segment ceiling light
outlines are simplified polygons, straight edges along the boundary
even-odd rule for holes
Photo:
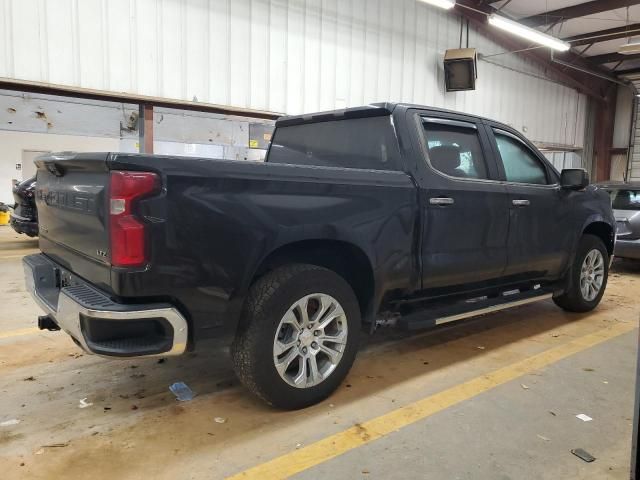
[[[629,55],[633,54],[640,53],[640,42],[635,42],[633,43],[628,43],[623,45],[619,47],[618,52],[619,53],[625,55]]]
[[[489,23],[494,26],[531,41],[550,48],[561,51],[566,51],[570,49],[570,44],[568,43],[534,29],[530,28],[519,23],[493,13],[488,19]]]
[[[450,9],[455,6],[456,2],[455,0],[419,0],[424,3],[425,3],[445,9]]]

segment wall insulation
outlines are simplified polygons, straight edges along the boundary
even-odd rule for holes
[[[631,160],[628,166],[627,181],[640,181],[640,100],[635,100],[639,102],[636,109],[636,116],[634,128],[634,144],[633,144]]]
[[[503,55],[480,61],[476,92],[444,93],[442,63],[445,49],[459,47],[460,19],[456,14],[413,0],[0,0],[0,77],[5,77],[104,90],[199,101],[295,114],[358,105],[376,101],[406,101],[480,114],[508,123],[536,142],[582,147],[583,141],[586,98],[575,90],[548,78],[542,68],[517,55]],[[502,48],[470,27],[468,43],[485,56],[502,52]]]

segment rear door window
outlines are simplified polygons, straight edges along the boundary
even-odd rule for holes
[[[480,142],[475,124],[467,122],[443,120],[439,119],[423,118],[422,121],[428,153],[429,162],[433,168],[447,175],[458,178],[481,179],[488,179],[488,173]]]
[[[277,127],[272,142],[267,160],[271,163],[278,163],[363,169],[390,170],[400,170],[399,150],[390,115],[377,117],[359,118]]]

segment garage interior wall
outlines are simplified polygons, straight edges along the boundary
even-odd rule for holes
[[[34,0],[0,0],[0,10],[6,20],[0,23],[0,76],[71,86],[197,101],[295,114],[364,104],[377,101],[407,101],[484,115],[508,123],[536,142],[581,148],[583,143],[586,96],[549,78],[543,68],[517,55],[503,55],[479,61],[477,91],[450,93],[444,92],[442,62],[445,49],[459,47],[461,22],[459,16],[414,0],[135,0],[59,0],[54,3]],[[504,48],[470,27],[468,43],[484,56],[504,52]]]
[[[11,191],[12,180],[23,180],[23,168],[22,163],[23,151],[40,151],[44,152],[51,151],[113,151],[119,148],[119,139],[115,138],[97,137],[70,135],[53,135],[44,133],[22,132],[0,130],[0,143],[2,154],[0,161],[0,202],[13,205],[13,199]]]
[[[632,116],[634,112],[633,106],[636,100],[634,90],[630,87],[619,85],[617,89],[616,101],[616,105],[612,144],[612,148],[616,150],[611,156],[611,168],[609,178],[610,180],[623,181],[627,172],[628,166],[629,149],[631,137],[632,123]]]
[[[30,94],[0,89],[0,202],[12,203],[11,186],[13,180],[24,180],[28,166],[15,167],[22,162],[23,151],[115,151],[135,153],[139,152],[138,109],[137,105],[37,94]],[[249,148],[251,126],[264,125],[268,130],[272,128],[273,122],[242,117],[234,117],[173,109],[156,108],[154,112],[154,151],[158,154],[166,154],[240,160],[260,160],[264,159],[266,145],[262,144],[257,148]]]
[[[628,178],[627,176],[628,181],[640,181],[640,99],[636,97],[636,116],[634,128],[634,144],[633,144],[631,160],[629,163]]]

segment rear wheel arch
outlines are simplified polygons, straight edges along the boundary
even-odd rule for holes
[[[361,313],[363,317],[371,310],[371,304],[374,298],[375,282],[372,265],[368,256],[360,247],[348,242],[336,240],[304,240],[282,245],[263,259],[252,278],[251,285],[267,273],[283,265],[298,263],[314,265],[326,268],[333,271],[342,277],[352,288],[357,298]]]

